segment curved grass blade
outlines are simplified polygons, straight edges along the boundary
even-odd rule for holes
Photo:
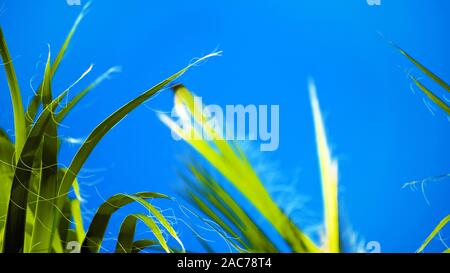
[[[0,52],[5,70],[10,91],[11,98],[12,102],[14,119],[15,139],[15,146],[16,162],[18,161],[23,147],[25,143],[27,134],[25,120],[25,114],[19,86],[12,59],[11,59],[5,38],[2,30],[0,27]]]
[[[141,239],[143,240],[138,240],[133,243],[133,247],[131,253],[135,253],[135,254],[139,253],[148,248],[153,247],[158,247],[162,248],[158,241],[146,239]],[[175,253],[182,253],[184,252],[177,249],[171,248],[169,246],[170,252]]]
[[[168,199],[170,198],[166,196],[158,193],[147,192],[139,193],[133,195],[121,194],[114,195],[99,207],[90,225],[82,246],[82,252],[97,253],[100,249],[109,221],[112,215],[119,209],[131,203],[139,201],[143,199],[159,198]]]
[[[422,245],[416,252],[419,253],[423,251],[431,241],[441,230],[450,220],[450,214],[446,216],[436,227],[427,238]]]
[[[153,219],[143,214],[131,214],[126,217],[121,226],[117,244],[116,249],[116,253],[132,253],[134,244],[133,245],[137,221],[138,220],[142,221],[152,232],[155,236],[159,244],[167,253],[171,252],[163,235],[160,229]]]
[[[139,253],[145,249],[151,247],[158,245],[160,244],[158,242],[153,240],[144,239],[142,240],[138,240],[133,243],[133,245],[131,253]]]

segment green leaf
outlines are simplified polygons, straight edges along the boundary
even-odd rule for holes
[[[54,236],[57,231],[57,221],[56,214],[60,212],[57,210],[55,197],[58,189],[58,157],[57,159],[58,144],[57,123],[52,117],[44,134],[42,149],[42,167],[40,184],[39,189],[39,195],[35,215],[35,221],[33,224],[32,244],[34,252],[50,253],[52,249]],[[50,55],[49,52],[46,65],[44,78],[41,91],[43,105],[45,108],[49,107],[52,101],[51,80]]]
[[[142,240],[138,240],[133,243],[132,253],[139,253],[145,249],[154,246],[159,245],[159,243],[158,242],[153,240],[144,239]]]
[[[71,230],[72,219],[71,204],[71,200],[67,197],[61,212],[62,216],[58,225],[58,230],[61,242],[63,249],[66,249],[66,246],[68,242],[72,240],[72,238],[70,238],[72,235],[73,230]]]
[[[143,214],[131,214],[126,217],[121,226],[121,227],[116,248],[116,253],[132,253],[134,245],[134,237],[136,228],[137,220],[141,220],[152,232],[155,236],[159,244],[167,253],[171,253],[169,247],[160,229],[153,219]]]
[[[33,173],[32,167],[34,162],[45,132],[50,124],[52,120],[54,109],[68,92],[63,92],[47,107],[43,111],[27,137],[26,141],[15,170],[12,184],[5,231],[4,236],[4,251],[12,253],[22,252],[24,249],[24,240],[26,217],[26,211],[29,192],[30,194],[30,183]]]
[[[425,93],[428,98],[429,98],[435,103],[449,115],[450,115],[450,107],[442,100],[427,88],[419,81],[415,78],[412,76],[410,76],[410,77],[415,84],[419,87],[421,91]]]
[[[85,233],[84,227],[81,210],[80,201],[81,199],[78,197],[77,198],[70,201],[70,206],[76,233],[78,243],[79,241],[81,244],[85,237],[86,231]],[[75,186],[76,185],[78,185],[77,180],[75,184],[74,182],[75,195],[79,196],[79,192],[75,188],[79,186]]]
[[[91,2],[88,2],[83,8],[76,20],[70,31],[63,44],[51,66],[50,74],[52,79],[58,69],[61,62],[66,52],[71,40],[83,18],[87,12]],[[27,129],[32,124],[37,114],[39,107],[41,103],[41,99],[42,83],[41,86],[37,89],[38,91],[34,96],[28,106],[26,115],[27,119],[26,118],[26,123]]]
[[[19,86],[12,59],[11,59],[5,38],[2,30],[0,27],[0,53],[3,60],[3,64],[5,68],[7,78],[12,102],[14,118],[15,138],[15,148],[16,162],[18,161],[23,147],[25,143],[26,137],[26,133],[25,114]]]
[[[84,241],[82,247],[82,252],[86,252],[95,253],[99,252],[109,221],[113,214],[119,209],[131,203],[136,202],[143,204],[147,203],[144,199],[158,198],[169,199],[167,196],[158,193],[148,192],[143,192],[132,195],[122,194],[116,194],[110,198],[100,206],[94,216],[90,225]]]
[[[394,47],[395,47],[415,65],[424,73],[449,92],[450,92],[450,86],[443,80],[415,59],[405,51],[401,48],[393,43],[392,43]]]
[[[449,214],[439,223],[427,238],[422,245],[417,251],[417,253],[422,252],[436,235],[440,232],[443,227],[447,225],[447,224],[450,220],[450,214]]]
[[[8,208],[8,204],[10,199],[10,193],[11,189],[14,170],[15,161],[14,154],[14,145],[4,131],[0,128],[0,253],[3,248],[3,237],[4,229],[6,222],[6,217]]]

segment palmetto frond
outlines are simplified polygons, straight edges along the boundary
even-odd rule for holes
[[[283,239],[293,252],[340,252],[339,237],[337,174],[337,163],[331,157],[326,138],[325,131],[315,90],[314,84],[310,82],[311,100],[316,131],[316,139],[321,171],[322,187],[325,209],[324,217],[325,227],[325,239],[323,245],[318,245],[291,219],[273,199],[245,154],[237,143],[226,141],[219,131],[208,118],[201,109],[194,108],[194,96],[184,86],[180,85],[173,87],[175,94],[175,108],[179,117],[187,122],[180,124],[164,114],[160,114],[160,119],[173,131],[188,143],[230,184],[246,199],[244,200],[237,199],[197,161],[193,160],[187,164],[189,175],[182,175],[182,179],[186,183],[185,194],[190,201],[195,207],[220,226],[222,230],[228,234],[227,239],[238,251],[249,252],[279,252],[279,248],[274,240],[265,234],[264,228],[260,226],[253,218],[262,216]],[[244,206],[241,202],[247,202],[256,209],[259,215],[255,216],[245,211]],[[196,139],[197,135],[204,136]],[[192,119],[194,124],[189,124]]]

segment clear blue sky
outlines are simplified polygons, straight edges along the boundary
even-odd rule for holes
[[[450,2],[445,0],[383,0],[380,7],[368,6],[365,0],[341,1],[265,1],[218,0],[212,1],[95,1],[81,26],[55,80],[55,90],[62,89],[76,79],[92,62],[95,70],[87,77],[91,80],[111,66],[120,65],[124,70],[90,94],[65,122],[61,134],[75,138],[86,137],[92,128],[119,106],[191,61],[218,48],[224,51],[223,55],[193,69],[180,80],[210,104],[280,104],[280,147],[278,151],[259,155],[274,165],[266,171],[276,171],[280,181],[287,184],[297,180],[296,194],[307,201],[295,214],[296,220],[305,225],[317,224],[321,217],[321,200],[311,112],[306,84],[309,75],[315,78],[333,152],[340,161],[340,194],[345,221],[366,241],[380,241],[383,251],[415,251],[430,231],[449,211],[450,179],[427,183],[425,189],[431,205],[427,204],[421,192],[401,188],[405,183],[422,178],[449,173],[450,123],[443,112],[429,113],[420,92],[412,93],[406,71],[422,76],[410,63],[387,43],[378,33],[397,43],[446,80],[450,81],[450,41],[448,33]],[[149,190],[175,195],[180,182],[175,173],[181,166],[178,159],[192,151],[186,146],[173,141],[168,130],[156,119],[155,110],[171,110],[172,94],[166,91],[131,114],[104,139],[87,162],[82,190],[86,199],[85,210],[94,210],[104,198],[116,193]],[[67,5],[64,0],[53,1],[1,0],[0,22],[8,41],[25,99],[31,96],[30,79],[35,75],[34,88],[38,84],[49,43],[55,55],[81,8]],[[0,126],[12,130],[12,116],[5,75],[0,73]],[[198,247],[186,227],[181,222],[178,227],[187,246],[194,250]],[[76,151],[77,146],[64,145],[61,158],[66,164]],[[114,218],[112,232],[118,228],[120,217]],[[436,241],[430,250],[441,250],[442,246]],[[166,202],[159,205],[167,209],[173,204]],[[445,92],[437,88],[438,95]]]

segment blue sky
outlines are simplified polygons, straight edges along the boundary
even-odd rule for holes
[[[425,190],[429,205],[421,192],[401,188],[406,182],[449,173],[449,142],[450,125],[447,116],[438,110],[433,115],[424,104],[422,93],[411,91],[406,71],[422,75],[380,35],[394,41],[447,81],[450,77],[450,60],[448,30],[450,1],[401,0],[393,1],[382,0],[380,7],[368,6],[365,0],[341,1],[240,1],[236,0],[194,1],[94,1],[90,11],[81,25],[54,82],[54,90],[66,88],[93,62],[94,70],[82,84],[86,84],[111,66],[120,65],[123,70],[90,94],[65,122],[66,127],[61,129],[61,135],[77,138],[86,137],[93,128],[119,106],[187,64],[193,59],[219,49],[224,54],[189,71],[180,81],[210,104],[280,104],[280,148],[275,152],[259,154],[258,159],[270,163],[263,178],[274,172],[282,183],[296,183],[296,195],[308,201],[298,211],[297,220],[305,225],[321,221],[321,197],[312,118],[307,89],[308,76],[315,79],[330,141],[340,164],[340,198],[345,220],[365,241],[379,241],[385,252],[415,251],[434,226],[449,212],[448,194],[450,189],[449,179],[426,183]],[[169,130],[157,119],[155,111],[170,111],[172,103],[172,93],[164,92],[131,114],[103,140],[85,166],[86,176],[81,179],[86,200],[85,209],[93,210],[107,197],[117,192],[156,191],[174,195],[180,183],[174,171],[180,168],[179,158],[192,152],[187,146],[172,140]],[[30,79],[37,77],[33,84],[36,88],[43,70],[48,43],[55,55],[81,8],[67,5],[64,0],[52,1],[3,0],[0,21],[8,42],[25,100],[31,96]],[[13,129],[12,116],[5,75],[0,73],[0,127]],[[186,227],[180,223],[179,228],[187,245],[194,249],[198,247]],[[66,164],[76,151],[77,146],[64,145],[60,159]],[[434,242],[431,251],[443,249],[439,242]],[[425,81],[441,95],[445,92],[431,83]],[[112,223],[117,229],[121,217],[116,217]],[[171,203],[161,203],[162,208],[171,207]]]

